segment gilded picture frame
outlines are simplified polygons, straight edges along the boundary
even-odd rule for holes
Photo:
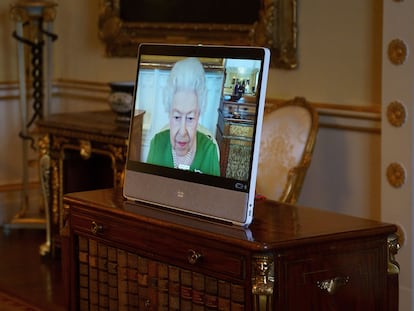
[[[162,22],[160,23],[123,21],[121,17],[121,0],[100,0],[100,8],[98,26],[100,39],[104,42],[106,55],[110,57],[136,57],[138,43],[145,42],[178,43],[193,44],[216,44],[258,46],[268,47],[272,51],[271,66],[276,68],[291,69],[297,67],[297,0],[255,0],[260,2],[257,20],[250,24],[179,23]]]

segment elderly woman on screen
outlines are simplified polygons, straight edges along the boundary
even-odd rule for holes
[[[175,63],[170,74],[165,92],[165,102],[169,117],[169,127],[161,131],[154,136],[151,141],[147,162],[153,164],[176,168],[211,175],[220,175],[219,156],[217,145],[213,137],[205,132],[199,124],[199,118],[203,108],[207,100],[205,73],[202,65],[197,58],[186,58]]]

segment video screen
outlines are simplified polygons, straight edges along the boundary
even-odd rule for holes
[[[250,59],[233,59],[157,56],[142,55],[138,71],[129,152],[129,161],[135,162],[137,169],[160,175],[172,170],[194,177],[194,172],[199,175],[217,177],[247,182],[250,175],[253,143],[255,133],[256,111],[258,101],[256,97],[260,77],[261,61]]]

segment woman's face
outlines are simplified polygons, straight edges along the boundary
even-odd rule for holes
[[[197,96],[193,91],[177,91],[173,97],[172,102],[170,116],[170,138],[172,147],[178,156],[185,156],[190,151],[194,152],[196,148],[196,135],[199,118],[199,112]]]

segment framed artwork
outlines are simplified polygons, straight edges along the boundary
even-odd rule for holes
[[[145,42],[176,43],[263,46],[270,48],[272,53],[271,66],[277,68],[294,69],[297,64],[297,41],[296,0],[211,0],[207,1],[181,0],[100,0],[99,27],[99,36],[104,43],[106,54],[111,57],[136,57],[138,43]]]

